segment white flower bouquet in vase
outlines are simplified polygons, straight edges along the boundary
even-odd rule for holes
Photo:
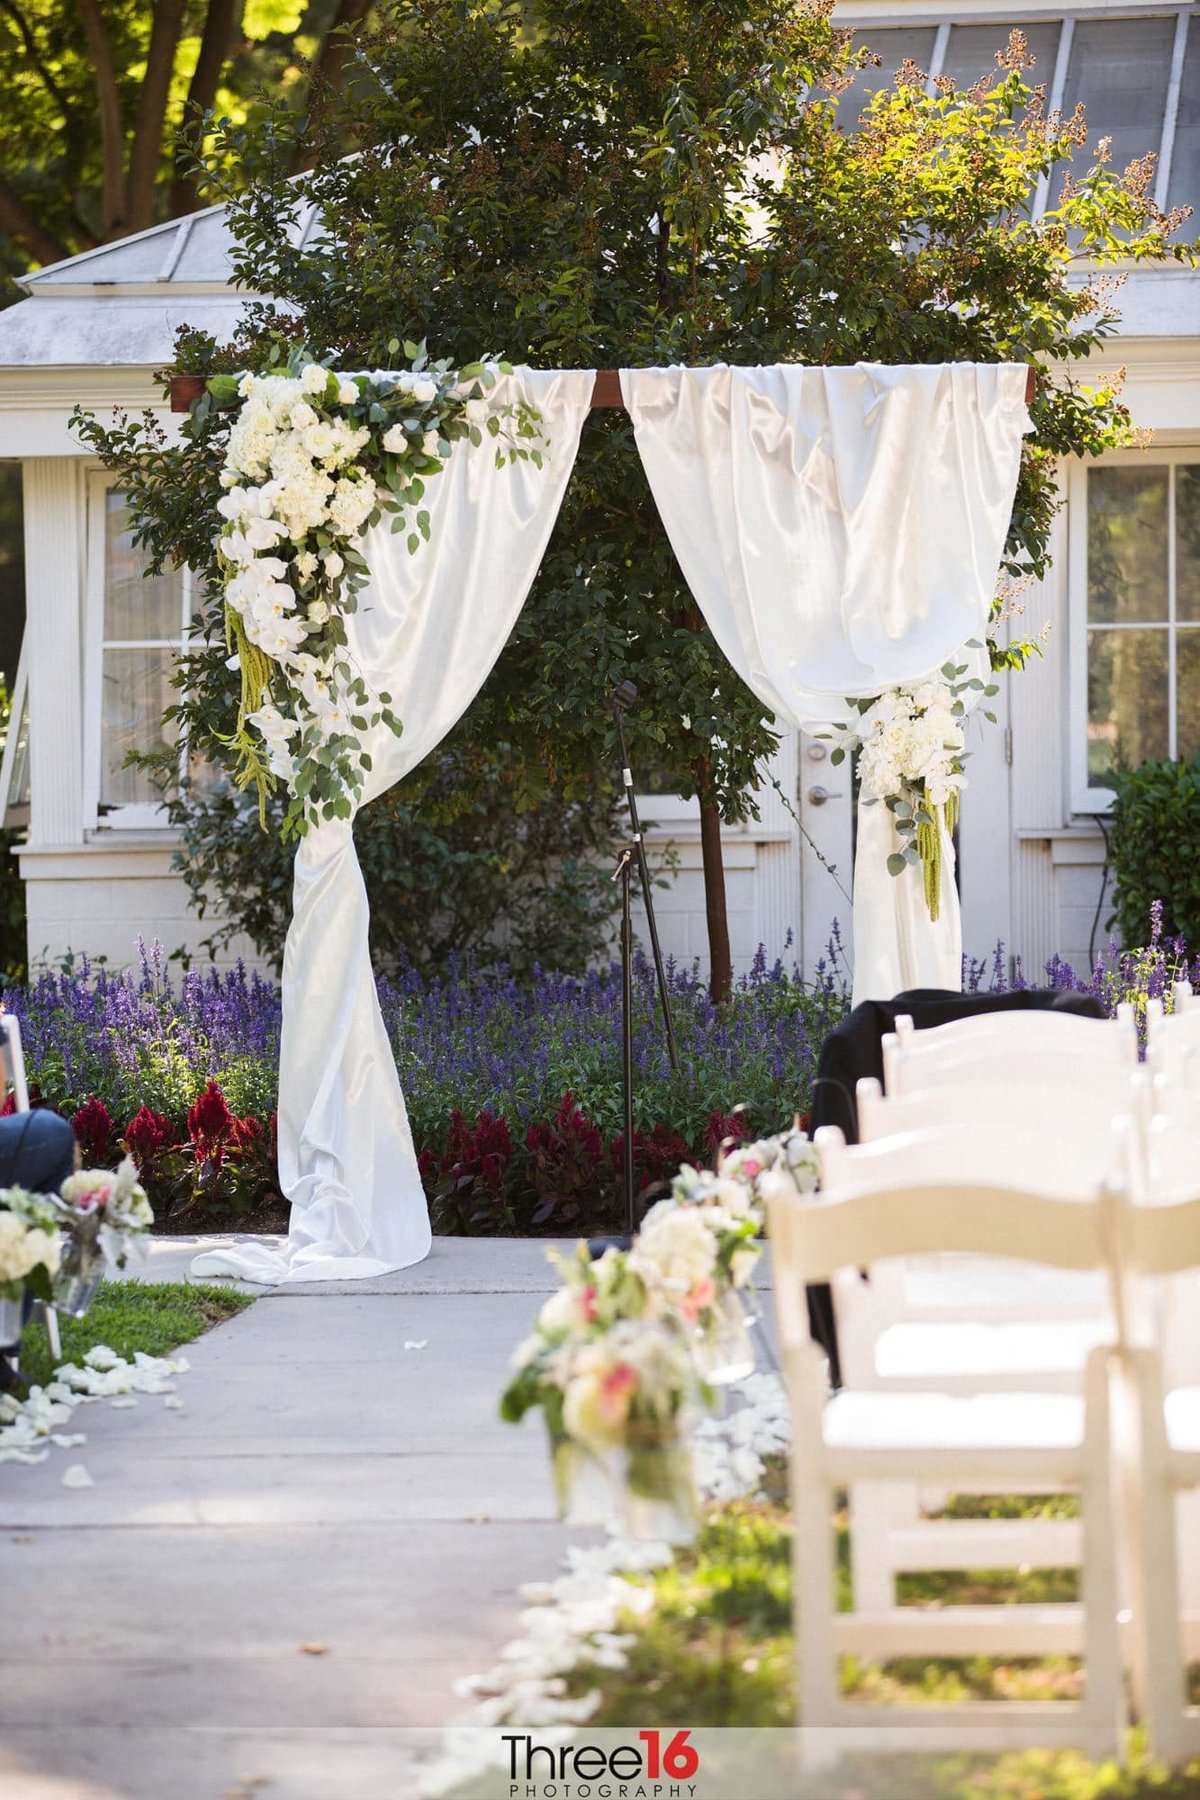
[[[542,1307],[533,1332],[514,1354],[514,1373],[501,1399],[501,1416],[515,1422],[537,1406],[543,1411],[549,1437],[559,1514],[570,1524],[618,1527],[631,1536],[674,1542],[691,1542],[699,1519],[686,1434],[688,1414],[711,1397],[696,1373],[687,1342],[671,1314],[663,1315],[627,1253],[611,1250],[593,1264],[583,1244],[573,1260],[553,1255],[565,1283]]]
[[[51,1296],[57,1308],[72,1317],[84,1317],[110,1262],[122,1269],[131,1255],[142,1249],[144,1237],[154,1222],[154,1213],[138,1179],[135,1161],[127,1156],[116,1171],[93,1169],[74,1174],[63,1184],[57,1207],[66,1243]]]
[[[48,1302],[52,1296],[52,1281],[59,1267],[62,1246],[54,1200],[18,1187],[0,1189],[0,1351],[20,1343],[25,1295]]]

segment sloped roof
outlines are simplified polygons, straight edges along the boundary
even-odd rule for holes
[[[176,332],[185,323],[226,339],[236,326],[246,295],[234,285],[230,235],[224,206],[214,206],[43,267],[19,279],[28,298],[0,312],[0,370],[57,367],[112,367],[157,368],[169,361]],[[311,234],[316,209],[305,207],[295,222],[296,237],[303,243]]]

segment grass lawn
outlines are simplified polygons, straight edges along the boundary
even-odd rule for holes
[[[227,1286],[179,1283],[144,1284],[134,1281],[103,1281],[85,1317],[79,1320],[59,1316],[64,1361],[79,1362],[92,1346],[103,1343],[128,1360],[139,1350],[159,1357],[203,1334],[213,1326],[244,1310],[255,1297]],[[44,1326],[34,1323],[23,1334],[20,1361],[21,1375],[32,1384],[46,1384],[54,1370]]]
[[[790,1521],[781,1501],[729,1505],[711,1516],[697,1543],[654,1577],[659,1604],[649,1618],[629,1624],[637,1638],[625,1670],[609,1673],[587,1666],[570,1677],[571,1693],[603,1692],[603,1705],[590,1724],[643,1728],[693,1722],[707,1726],[784,1727],[794,1723],[790,1582]],[[1045,1800],[1200,1800],[1200,1759],[1174,1776],[1138,1757],[1129,1770],[1095,1766],[1073,1752],[1031,1750],[998,1756],[950,1755],[913,1757],[847,1756],[829,1773],[828,1800]],[[841,1673],[843,1693],[861,1701],[943,1704],[969,1700],[1059,1700],[1077,1698],[1081,1682],[1079,1666],[1072,1658],[994,1660],[978,1657],[876,1664],[845,1658]],[[907,1604],[962,1604],[1000,1597],[1023,1603],[1073,1597],[1074,1571],[982,1571],[905,1577],[901,1598]],[[840,1561],[848,1604],[848,1534],[842,1521]]]

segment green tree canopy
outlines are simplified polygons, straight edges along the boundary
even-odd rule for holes
[[[177,133],[197,126],[213,107],[226,121],[244,120],[259,85],[270,84],[277,105],[289,115],[301,162],[306,132],[299,126],[309,107],[342,79],[350,49],[345,29],[368,16],[368,0],[145,0],[0,0],[0,305],[6,300],[2,279],[189,211],[197,204],[194,180],[176,166]]]
[[[287,97],[211,128],[202,174],[211,195],[228,198],[240,277],[263,301],[233,347],[191,336],[180,345],[180,370],[261,367],[282,343],[301,343],[348,366],[386,366],[406,338],[460,362],[488,351],[542,365],[1045,360],[1006,553],[1011,576],[1044,569],[1060,455],[1090,455],[1131,438],[1128,416],[1111,386],[1087,387],[1077,369],[1117,320],[1105,267],[1121,259],[1189,255],[1151,199],[1151,159],[1118,173],[1090,153],[1086,121],[1048,116],[1043,90],[1032,85],[1019,32],[968,92],[906,66],[857,121],[841,117],[839,101],[867,52],[831,24],[831,0],[750,0],[698,7],[683,0],[396,0],[380,32],[358,38],[355,81],[312,123],[310,172],[295,180],[295,122]],[[463,743],[511,743],[531,801],[551,784],[581,794],[610,752],[607,698],[617,680],[632,675],[646,698],[632,718],[634,762],[651,755],[678,790],[701,796],[716,991],[728,976],[716,820],[745,817],[776,734],[760,705],[732,673],[697,614],[652,504],[624,415],[594,414],[585,431],[576,473],[529,603],[492,678],[459,732]],[[211,570],[215,468],[206,422],[180,457],[164,459],[135,432],[102,444],[127,481],[151,543]],[[200,740],[222,725],[226,678],[215,655],[197,664],[186,710]],[[1056,209],[1033,221],[1037,182],[1062,160],[1073,165]],[[293,221],[313,204],[324,225],[298,249]]]

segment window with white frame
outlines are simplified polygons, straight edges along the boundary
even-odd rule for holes
[[[1103,812],[1112,802],[1110,778],[1114,769],[1169,757],[1188,757],[1200,748],[1200,446],[1143,457],[1120,458],[1074,471],[1072,485],[1073,706],[1073,809]]]
[[[191,600],[189,579],[185,569],[148,575],[149,552],[134,544],[132,522],[124,495],[97,476],[91,486],[89,513],[89,570],[88,601],[90,669],[86,765],[88,814],[95,824],[130,827],[162,824],[163,814],[151,772],[128,763],[130,752],[149,753],[179,745],[176,728],[163,722],[163,713],[175,698],[172,680],[175,657],[186,634]]]
[[[945,6],[931,0],[920,25],[910,23],[913,9],[882,10],[868,21],[856,17],[854,4],[838,5],[836,19],[881,57],[881,67],[864,70],[839,100],[839,120],[845,129],[856,129],[859,114],[877,88],[890,85],[903,60],[912,59],[933,80],[946,75],[963,89],[996,69],[995,57],[1015,27],[1022,31],[1035,62],[1028,79],[1045,90],[1048,106],[1069,115],[1079,101],[1087,108],[1090,151],[1102,134],[1111,138],[1111,165],[1120,172],[1132,158],[1156,154],[1155,198],[1161,206],[1200,202],[1200,22],[1194,6],[1178,4],[1080,5],[1068,8],[1016,7],[1007,16],[1000,7],[989,21],[975,22],[968,5]],[[1064,177],[1060,164],[1051,183],[1044,177],[1032,202],[1035,216],[1057,201]],[[1091,158],[1080,152],[1074,166],[1086,168]]]

